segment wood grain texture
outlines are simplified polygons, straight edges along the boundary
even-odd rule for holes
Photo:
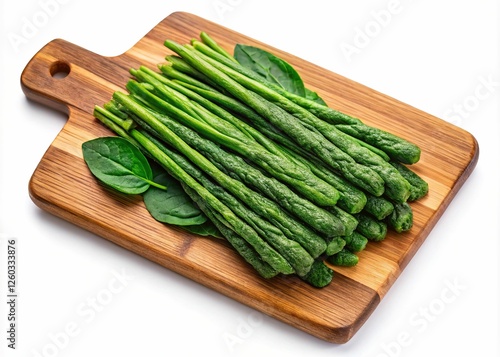
[[[103,57],[60,39],[50,42],[37,53],[27,65],[21,76],[22,87],[27,97],[67,113],[68,121],[44,155],[30,181],[29,192],[32,199],[39,207],[76,224],[146,258],[245,304],[320,338],[335,343],[346,343],[365,322],[419,248],[475,166],[479,151],[475,138],[466,131],[367,87],[250,38],[191,14],[179,12],[172,14],[156,26],[128,51],[118,57]],[[92,116],[93,107],[107,102],[115,90],[122,90],[130,77],[128,70],[143,64],[154,68],[169,52],[162,44],[168,38],[184,44],[205,30],[231,53],[236,42],[253,45],[270,50],[296,67],[309,88],[318,92],[330,106],[361,119],[366,123],[395,133],[419,145],[422,150],[421,161],[411,167],[429,183],[430,192],[426,197],[412,204],[414,211],[414,225],[411,231],[401,234],[390,233],[383,242],[370,244],[360,255],[360,264],[351,268],[335,268],[336,275],[331,285],[323,289],[315,289],[294,277],[278,277],[265,281],[240,259],[225,242],[195,236],[157,222],[147,212],[140,198],[121,195],[104,187],[93,178],[82,159],[81,144],[86,140],[112,134]],[[65,78],[57,78],[52,75],[57,71],[69,72]]]

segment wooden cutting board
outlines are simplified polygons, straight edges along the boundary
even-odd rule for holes
[[[28,98],[67,113],[68,121],[46,152],[31,178],[29,192],[35,204],[53,214],[67,220],[163,266],[232,298],[322,339],[335,343],[346,343],[365,322],[422,244],[450,202],[474,168],[478,158],[478,144],[472,135],[457,127],[369,88],[289,54],[191,14],[178,12],[168,16],[128,51],[118,57],[103,57],[60,39],[54,40],[41,49],[27,65],[21,76],[22,89]],[[315,289],[295,277],[278,277],[268,280],[262,279],[237,256],[225,242],[195,236],[157,222],[147,212],[140,197],[125,196],[104,188],[90,173],[82,158],[81,143],[96,137],[113,135],[91,115],[95,104],[101,105],[108,101],[115,90],[123,90],[129,76],[128,70],[144,64],[154,69],[169,52],[162,44],[168,38],[183,44],[198,36],[204,30],[230,52],[236,43],[259,46],[272,52],[289,62],[298,70],[307,86],[318,93],[332,107],[359,118],[368,124],[393,132],[419,145],[422,150],[421,160],[411,167],[429,183],[429,195],[412,205],[414,212],[414,225],[411,231],[401,234],[390,233],[383,242],[370,244],[360,255],[359,265],[351,268],[335,268],[336,274],[331,285],[322,289]]]

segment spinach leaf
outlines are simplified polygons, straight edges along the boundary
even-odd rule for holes
[[[305,91],[305,98],[309,99],[318,103],[322,105],[327,106],[327,104],[317,93],[306,88]]]
[[[303,97],[305,96],[305,90],[303,82],[299,75],[291,65],[270,53],[266,51],[256,47],[239,44],[236,44],[234,51],[234,56],[239,63],[257,73],[269,81],[278,85],[286,90]]]
[[[212,236],[216,238],[224,239],[224,238],[220,232],[214,224],[209,220],[208,219],[205,223],[197,225],[185,226],[181,227],[184,229],[189,232],[203,236]]]
[[[290,64],[278,57],[266,51],[256,47],[238,44],[234,48],[234,56],[241,65],[252,70],[264,78],[273,83],[278,85],[287,91],[314,101],[322,105],[327,106],[326,102],[315,92],[305,88],[304,84],[299,74]]]
[[[161,222],[181,226],[191,226],[203,224],[207,221],[206,217],[185,192],[179,182],[165,172],[163,172],[154,177],[155,181],[168,187],[168,190],[162,190],[155,187],[150,187],[143,195],[144,202],[149,213],[157,220]]]
[[[166,188],[153,182],[151,168],[146,158],[137,147],[124,138],[118,137],[102,137],[82,143],[82,147],[83,157],[92,174],[105,184],[121,192],[129,194],[139,194],[145,192],[151,185],[155,185],[164,189]]]

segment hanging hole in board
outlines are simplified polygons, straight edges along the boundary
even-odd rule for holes
[[[50,73],[52,77],[58,79],[62,79],[66,77],[70,72],[71,69],[69,64],[65,62],[59,61],[57,61],[52,64],[50,68]]]

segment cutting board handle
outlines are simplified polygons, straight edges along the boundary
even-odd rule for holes
[[[95,104],[102,104],[103,98],[111,98],[112,92],[119,88],[115,83],[125,83],[128,76],[128,67],[121,66],[120,57],[104,57],[61,39],[57,39],[50,42],[37,52],[26,66],[21,76],[21,86],[26,96],[30,99],[69,114],[72,108],[77,108],[91,114]]]

